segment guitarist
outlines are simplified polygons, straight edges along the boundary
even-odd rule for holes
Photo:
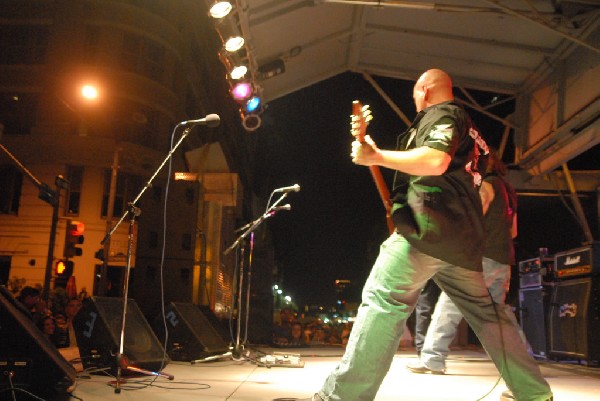
[[[407,319],[413,310],[422,287],[431,277],[452,300],[466,318],[500,371],[505,381],[517,400],[552,400],[552,394],[536,363],[528,353],[516,329],[502,309],[496,310],[483,280],[482,267],[484,236],[482,206],[478,191],[481,181],[482,162],[488,152],[487,145],[474,127],[468,115],[453,99],[451,78],[444,71],[432,68],[420,76],[413,89],[413,96],[418,114],[409,129],[399,136],[396,151],[379,149],[368,135],[363,142],[353,141],[351,156],[354,163],[366,166],[376,165],[396,170],[392,192],[392,215],[396,229],[382,245],[377,259],[363,289],[363,297],[343,359],[311,400],[373,400],[391,364]]]

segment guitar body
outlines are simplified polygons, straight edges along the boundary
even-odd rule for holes
[[[366,129],[369,122],[372,118],[370,111],[367,106],[363,106],[360,101],[356,100],[352,102],[351,133],[359,142],[364,143],[365,141]],[[391,217],[391,206],[390,193],[382,174],[378,166],[368,166],[386,211],[386,220],[390,234],[394,231],[395,227]]]

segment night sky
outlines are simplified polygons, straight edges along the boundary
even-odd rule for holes
[[[388,236],[383,205],[367,167],[354,165],[350,158],[351,141],[350,126],[351,102],[356,99],[370,105],[374,116],[368,131],[381,148],[394,148],[396,136],[407,127],[368,82],[359,74],[345,73],[271,102],[262,116],[262,127],[252,134],[258,136],[256,184],[269,192],[276,188],[296,184],[301,186],[301,192],[290,194],[285,201],[293,206],[290,211],[280,212],[268,221],[276,251],[276,261],[282,286],[297,305],[333,304],[335,300],[334,280],[349,279],[353,283],[350,293],[358,301],[361,288],[377,255],[379,244]],[[579,246],[584,235],[559,198],[520,199],[520,235],[517,240],[517,258],[524,259],[534,257],[538,247],[547,247],[553,253]],[[412,95],[413,82],[376,77],[377,82],[411,120],[415,114]],[[498,147],[504,126],[469,109],[470,114],[490,145]],[[510,114],[514,106],[508,103],[492,111],[503,116]],[[483,104],[489,104],[494,94],[475,93],[475,97]],[[392,171],[382,169],[389,188],[392,180]],[[596,222],[593,200],[584,206],[592,210],[591,221]],[[513,147],[509,145],[505,154],[511,155]]]

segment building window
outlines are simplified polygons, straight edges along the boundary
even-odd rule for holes
[[[66,203],[66,215],[71,216],[78,216],[80,211],[81,189],[82,185],[83,173],[83,167],[79,166],[68,166],[67,177],[68,182],[69,180],[69,188],[67,192]]]
[[[49,31],[48,27],[44,26],[20,25],[4,25],[0,27],[0,64],[10,65],[21,64],[43,64],[45,60],[46,50],[48,45]]]
[[[36,118],[38,99],[38,95],[30,93],[8,92],[2,92],[0,95],[0,123],[4,125],[4,134],[15,135],[22,135],[29,134]]]
[[[0,214],[18,215],[18,213],[22,184],[22,174],[14,165],[0,165]]]
[[[86,28],[84,40],[84,58],[87,62],[92,63],[97,62],[99,57],[100,31],[100,29],[94,26],[87,26]]]
[[[143,186],[143,181],[140,177],[123,173],[119,173],[117,176],[117,181],[115,193],[113,213],[113,217],[119,217],[124,214],[127,209],[129,202],[133,201]],[[102,210],[101,214],[103,218],[107,218],[108,208],[108,203],[110,190],[111,170],[106,170],[105,172],[103,198],[102,203]]]
[[[128,71],[140,74],[158,82],[162,82],[164,73],[164,66],[165,50],[164,46],[158,44],[138,35],[130,33],[125,33],[123,40],[120,59],[122,68]]]

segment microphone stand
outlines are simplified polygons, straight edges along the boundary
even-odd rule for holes
[[[127,358],[124,354],[125,328],[126,324],[128,292],[131,267],[131,261],[134,233],[134,229],[136,217],[140,215],[141,211],[136,205],[139,200],[146,190],[151,187],[152,183],[163,167],[169,160],[193,127],[185,128],[180,139],[171,150],[140,192],[133,201],[128,204],[128,208],[124,213],[119,220],[107,234],[101,242],[101,246],[105,244],[128,215],[130,215],[126,268],[123,286],[123,306],[119,348],[116,358],[117,370],[117,375],[115,383],[115,393],[121,393],[122,371],[127,370],[144,375],[162,377],[170,380],[174,380],[174,376],[163,372],[154,372],[142,369],[128,364]]]
[[[236,342],[232,351],[232,355],[234,359],[240,359],[243,352],[244,346],[241,342],[242,299],[243,295],[243,289],[245,262],[245,238],[251,234],[251,253],[252,253],[254,242],[254,231],[262,222],[276,214],[278,211],[277,205],[288,195],[284,193],[279,200],[272,205],[263,215],[236,231],[245,230],[234,242],[231,246],[226,249],[222,254],[226,255],[241,244],[240,251],[239,281],[237,299],[237,308],[238,312],[237,325]],[[245,321],[248,321],[249,312],[250,290],[250,284],[252,259],[250,257],[248,265],[248,282],[246,292]]]

